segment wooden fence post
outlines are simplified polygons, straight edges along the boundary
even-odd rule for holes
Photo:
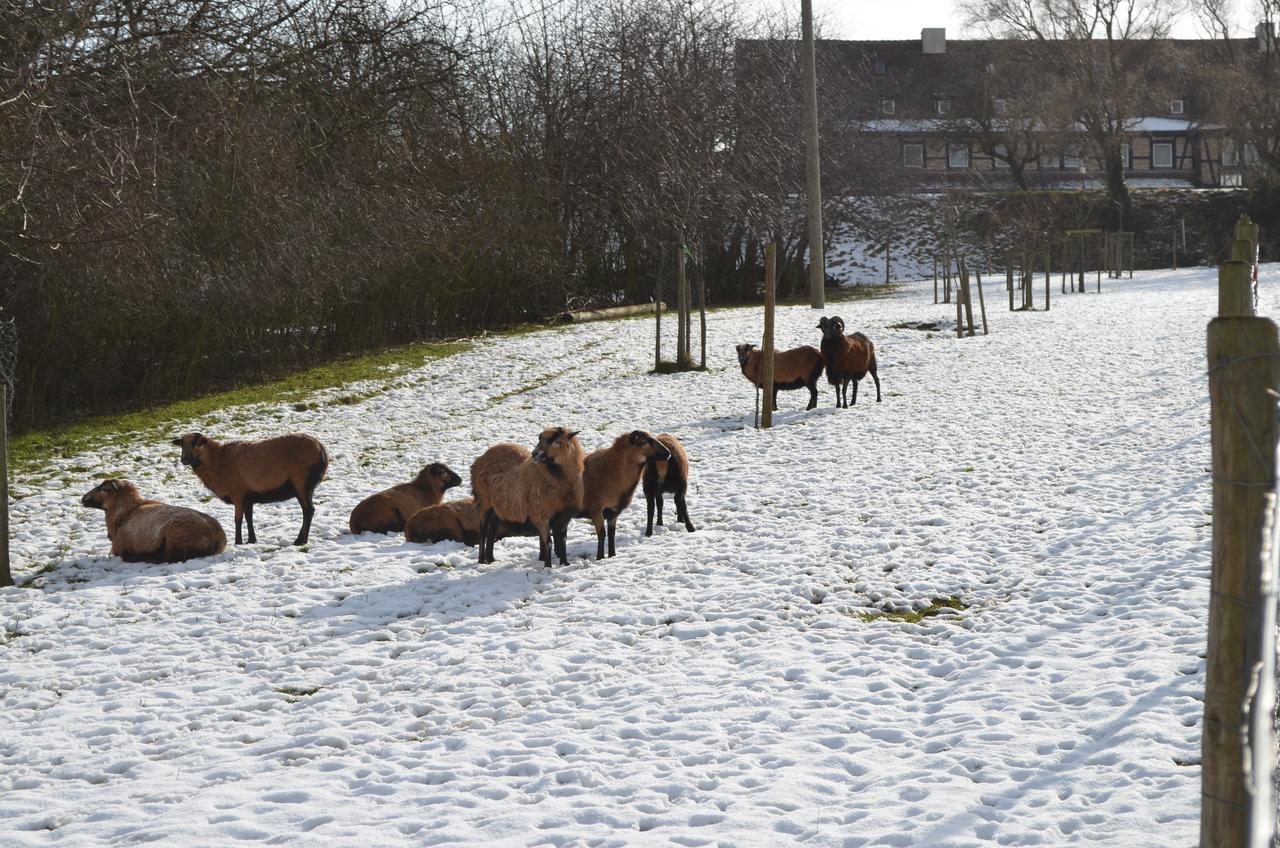
[[[934,299],[934,303],[938,304],[938,266],[937,255],[933,254],[933,277]]]
[[[9,536],[8,487],[7,466],[7,385],[0,381],[0,587],[14,585],[11,570]]]
[[[1050,311],[1051,266],[1051,243],[1047,241],[1045,247],[1045,311]]]
[[[761,417],[761,428],[767,429],[771,428],[774,391],[774,318],[776,275],[776,243],[772,241],[766,246],[765,275],[764,330],[762,344],[763,386],[763,409]]]
[[[984,336],[989,335],[989,331],[987,321],[981,275],[979,270],[976,267],[974,272],[979,296],[979,300]]]
[[[662,275],[665,264],[665,250],[660,250],[661,254],[659,272],[656,278],[654,299],[655,307],[655,328],[654,369],[655,373],[660,373],[661,365],[661,334],[662,312]]]
[[[1008,292],[1009,304],[1009,311],[1014,311],[1013,279],[1014,279],[1012,251],[1006,251],[1006,283]]]
[[[886,239],[885,246],[885,283],[887,286],[890,282],[890,258],[891,242]]]
[[[687,293],[686,257],[684,251],[684,244],[680,242],[677,246],[677,320],[678,324],[677,333],[677,353],[676,358],[678,367],[685,367],[689,362],[689,342],[686,321]]]
[[[700,269],[699,280],[700,339],[700,366],[702,370],[706,371],[706,342],[707,338],[706,331],[706,271],[705,252],[702,252],[703,262]]]
[[[1265,578],[1273,575],[1274,555],[1266,538],[1268,506],[1274,506],[1277,432],[1275,392],[1280,388],[1280,337],[1272,320],[1252,317],[1249,264],[1235,260],[1219,267],[1221,316],[1211,321],[1208,328],[1208,360],[1211,403],[1211,444],[1213,492],[1213,539],[1202,744],[1202,797],[1200,837],[1201,848],[1241,848],[1269,844],[1276,814],[1269,797],[1271,773],[1253,775],[1252,793],[1245,760],[1263,753],[1268,761],[1275,755],[1269,736],[1255,737],[1254,712],[1274,696],[1274,677],[1258,673],[1274,654],[1274,632],[1274,596],[1266,600],[1273,587]],[[1258,822],[1258,793],[1265,794],[1263,820]],[[1272,719],[1270,708],[1261,723],[1269,732]]]
[[[968,268],[962,256],[959,260],[959,268],[961,284],[962,299],[964,303],[968,334],[971,337],[975,335],[975,327],[972,306],[972,302]]]

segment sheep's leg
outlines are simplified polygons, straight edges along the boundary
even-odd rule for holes
[[[881,390],[880,383],[876,369],[873,365],[869,372],[874,380],[877,392],[877,403],[881,402]]]
[[[597,560],[603,559],[605,555],[605,550],[606,528],[605,523],[600,513],[597,513],[590,516],[597,536]]]
[[[309,533],[315,509],[310,497],[304,497],[299,495],[298,500],[303,512],[303,523],[298,535],[293,544],[296,546],[301,546],[306,544],[309,537]]]
[[[242,544],[242,529],[243,507],[240,502],[236,502],[234,506],[235,532],[235,544]]]
[[[810,393],[810,399],[806,409],[811,410],[817,407],[818,403],[818,394],[816,381],[807,385]],[[776,402],[775,404],[775,410],[777,409]]]
[[[655,510],[654,505],[655,495],[650,492],[646,492],[646,499],[647,521],[645,536],[649,538],[652,534]]]
[[[616,526],[618,518],[618,513],[614,512],[608,516],[607,523],[608,545],[608,556],[613,558],[616,554],[615,546]]]
[[[683,522],[688,532],[694,532],[694,528],[689,517],[684,492],[678,492],[674,494],[674,499],[677,510],[677,519]]]
[[[492,562],[492,545],[491,536],[496,517],[493,509],[488,509],[482,516],[479,534],[478,553],[478,564],[487,564]]]
[[[253,521],[253,509],[254,503],[251,498],[246,498],[244,505],[244,513],[246,521],[248,537],[248,542],[252,544],[256,543],[256,536]]]
[[[855,378],[852,382],[852,399],[850,405],[856,405],[856,401],[858,390],[858,386],[859,380]]]
[[[657,492],[656,497],[657,525],[660,526],[664,525],[663,513],[664,503],[664,496],[662,492]]]
[[[561,520],[555,522],[552,526],[555,553],[561,565],[567,565],[567,528],[572,515],[568,515]]]
[[[779,390],[776,386],[773,391],[772,406],[772,411],[778,411],[778,402],[777,402]]]
[[[539,551],[541,559],[546,568],[552,568],[552,542],[550,528],[546,524],[538,528],[540,544]]]

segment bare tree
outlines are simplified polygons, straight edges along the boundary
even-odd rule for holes
[[[971,25],[991,35],[1014,39],[1022,44],[1013,46],[1026,68],[1046,67],[1061,81],[1047,99],[1057,95],[1057,108],[1046,110],[1072,116],[1091,143],[1102,166],[1106,187],[1113,201],[1128,209],[1130,205],[1123,150],[1126,134],[1142,112],[1142,105],[1154,99],[1152,66],[1160,57],[1150,42],[1167,37],[1179,7],[1156,0],[961,0],[960,6]]]

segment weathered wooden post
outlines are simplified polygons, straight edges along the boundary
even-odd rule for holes
[[[959,257],[959,266],[961,293],[964,304],[968,334],[971,337],[975,335],[975,327],[971,299],[971,291],[969,283],[969,275],[966,262],[963,257]]]
[[[890,256],[891,242],[886,239],[885,246],[885,285],[890,284]]]
[[[1096,271],[1096,278],[1097,292],[1101,293],[1102,266],[1105,262],[1103,254],[1102,233],[1100,229],[1097,233],[1096,243],[1098,255],[1098,265]]]
[[[1051,243],[1046,240],[1045,249],[1045,311],[1050,311],[1051,266]]]
[[[700,368],[705,371],[706,367],[706,270],[705,253],[703,253],[703,261],[700,269],[699,280],[700,337]]]
[[[665,264],[665,250],[660,250],[659,272],[656,278],[654,298],[655,310],[655,330],[654,369],[655,373],[660,373],[662,364],[661,357],[661,345],[662,287],[662,276]]]
[[[934,303],[938,304],[938,262],[937,255],[935,253],[932,258],[933,274]]]
[[[8,410],[7,385],[0,381],[0,587],[14,586],[11,569],[9,538],[8,488],[7,467],[7,418]]]
[[[688,282],[686,270],[686,260],[685,247],[683,243],[677,245],[677,278],[678,282],[677,305],[677,319],[678,323],[677,342],[677,366],[683,368],[691,365],[690,342],[688,331]]]
[[[772,424],[772,419],[774,388],[774,319],[776,276],[776,243],[771,241],[766,247],[765,261],[764,326],[762,345],[763,385],[763,409],[761,417],[761,427],[768,430]]]
[[[1013,281],[1014,277],[1012,252],[1007,250],[1006,257],[1006,284],[1008,293],[1009,305],[1009,311],[1014,311],[1014,296]]]
[[[989,335],[985,306],[984,295],[980,271],[976,267],[974,272],[978,291],[982,323],[984,335]]]
[[[1077,245],[1079,258],[1078,271],[1078,293],[1085,293],[1085,249],[1084,234],[1077,235]]]
[[[1250,777],[1251,759],[1261,744],[1268,759],[1275,755],[1270,745],[1253,736],[1252,709],[1274,696],[1274,676],[1259,674],[1275,646],[1267,627],[1274,628],[1273,566],[1275,554],[1264,541],[1268,507],[1274,505],[1277,437],[1276,390],[1280,388],[1280,340],[1272,320],[1253,317],[1250,266],[1244,261],[1230,261],[1219,266],[1219,315],[1208,327],[1208,367],[1211,402],[1211,438],[1213,501],[1212,558],[1202,744],[1202,796],[1200,844],[1203,848],[1234,848],[1269,844],[1275,824],[1275,807],[1265,798],[1264,821],[1258,821],[1258,793],[1270,793],[1270,771]],[[1264,721],[1268,726],[1273,719],[1268,708]]]

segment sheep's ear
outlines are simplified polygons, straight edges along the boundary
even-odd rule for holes
[[[119,482],[113,479],[104,482],[103,486],[107,489],[113,491],[117,491],[119,488]]]
[[[565,439],[570,440],[577,436],[581,431],[571,431],[566,434]]]
[[[193,447],[198,447],[203,446],[209,442],[207,438],[200,434],[195,434],[192,438],[192,443]]]
[[[183,443],[181,436],[176,438],[172,439],[172,445],[181,447]]]

